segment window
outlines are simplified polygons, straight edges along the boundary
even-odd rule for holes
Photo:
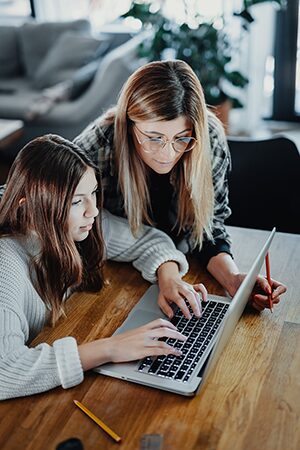
[[[296,65],[296,84],[295,103],[295,110],[297,115],[300,115],[300,7],[299,5],[298,12],[298,33],[297,44]]]
[[[277,14],[275,46],[274,86],[273,111],[272,119],[276,120],[293,121],[300,121],[300,5],[299,0],[289,0],[287,4],[286,10],[279,11]]]
[[[0,16],[3,17],[27,17],[33,15],[33,8],[32,1],[28,0],[0,0]]]

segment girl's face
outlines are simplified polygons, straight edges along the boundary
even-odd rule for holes
[[[68,222],[70,234],[74,241],[81,241],[87,238],[89,232],[92,228],[95,218],[99,212],[96,206],[96,194],[98,186],[94,171],[93,169],[89,167],[78,184],[73,197]]]
[[[183,151],[175,152],[173,145],[177,148],[181,146],[184,151],[185,142],[189,140],[184,138],[192,137],[193,131],[193,127],[190,121],[184,116],[179,116],[178,118],[167,121],[142,121],[136,122],[133,126],[133,137],[135,148],[143,162],[159,174],[165,174],[171,171],[172,169],[185,152]]]

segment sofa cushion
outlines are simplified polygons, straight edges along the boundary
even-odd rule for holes
[[[70,22],[47,22],[43,23],[31,22],[27,22],[20,27],[20,44],[22,57],[25,70],[27,76],[33,78],[42,60],[54,43],[61,35],[67,31],[71,31],[75,33],[84,34],[88,34],[90,31],[90,23],[86,20],[78,20]]]
[[[21,63],[19,54],[18,41],[18,27],[15,26],[3,25],[0,28],[0,78],[5,78],[17,76],[21,73]]]
[[[104,54],[108,47],[108,43],[91,37],[83,36],[69,32],[66,32],[57,39],[53,46],[42,61],[34,77],[34,88],[41,89],[55,85],[60,82],[70,79],[77,70],[96,58],[100,58]]]

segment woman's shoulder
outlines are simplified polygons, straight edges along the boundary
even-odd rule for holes
[[[90,124],[87,127],[81,134],[74,139],[74,143],[86,152],[95,164],[99,166],[102,171],[106,166],[111,164],[113,150],[114,130],[114,109],[110,109],[105,113]]]
[[[217,118],[215,114],[210,111],[208,113],[208,123],[209,135],[211,151],[211,155],[213,174],[218,173],[221,169],[221,171],[226,170],[231,167],[231,161],[229,149],[223,125],[219,119]]]
[[[75,144],[81,146],[90,145],[88,146],[96,145],[101,147],[112,143],[113,139],[114,131],[114,109],[112,108],[100,116],[88,125],[81,133],[81,134],[74,139]]]

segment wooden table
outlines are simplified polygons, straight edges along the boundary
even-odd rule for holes
[[[60,442],[71,437],[78,437],[83,441],[85,450],[122,448],[128,450],[138,450],[142,434],[159,433],[164,436],[164,450],[296,450],[300,449],[300,236],[277,232],[271,248],[271,275],[288,285],[288,291],[272,314],[268,311],[258,314],[249,311],[245,311],[228,346],[203,390],[192,399],[96,374],[92,372],[87,373],[83,384],[68,390],[58,388],[48,392],[30,397],[4,401],[0,405],[0,448],[4,450],[52,450]],[[49,342],[66,335],[73,335],[81,343],[97,337],[109,336],[123,320],[149,285],[129,264],[108,263],[106,271],[110,284],[99,294],[76,294],[70,301],[68,317],[52,330],[47,328],[35,342]],[[235,258],[240,268],[245,271],[249,268],[268,232],[228,227],[232,236]],[[123,438],[120,444],[114,442],[73,404],[73,399],[80,400]],[[210,292],[222,294],[222,289],[195,261],[191,261],[191,269],[186,281],[204,281]]]

